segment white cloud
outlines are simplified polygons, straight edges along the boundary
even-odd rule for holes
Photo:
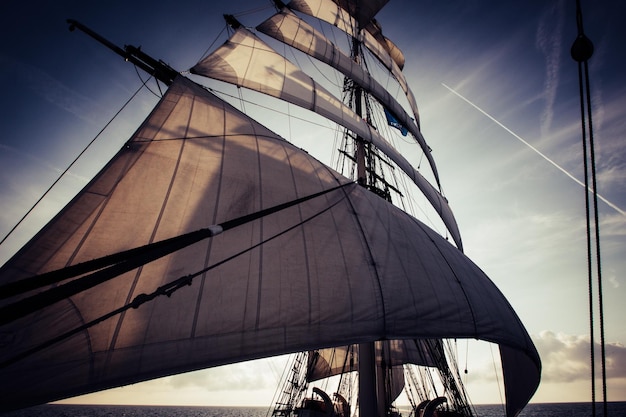
[[[617,277],[614,272],[607,277],[610,284],[612,288],[616,289],[620,287],[620,283]]]
[[[545,89],[545,107],[541,119],[541,136],[546,138],[549,134],[554,114],[554,105],[556,98],[560,77],[560,67],[562,44],[562,34],[564,15],[563,11],[564,7],[563,0],[551,5],[543,14],[536,34],[536,47],[545,55],[546,61],[545,79],[544,83]]]
[[[88,122],[97,123],[98,118],[103,110],[97,103],[90,99],[77,93],[60,82],[42,70],[32,65],[18,61],[6,56],[0,55],[0,63],[3,67],[20,80],[28,87],[47,101],[63,109]]]
[[[178,389],[190,387],[197,387],[209,391],[255,390],[259,390],[271,388],[276,388],[278,381],[275,377],[269,361],[247,362],[200,371],[164,378],[162,381],[174,389]]]
[[[542,381],[546,383],[584,381],[590,380],[591,371],[590,362],[590,340],[588,336],[574,335],[545,331],[533,338],[542,359],[543,368],[542,375]],[[607,342],[605,347],[607,377],[617,379],[626,378],[626,348],[623,344]],[[595,348],[596,370],[600,376],[600,347],[596,339]]]

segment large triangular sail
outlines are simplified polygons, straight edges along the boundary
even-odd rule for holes
[[[355,187],[334,192],[184,250],[3,326],[2,390],[10,400],[3,407],[14,408],[195,369],[322,346],[346,344],[375,339],[461,337],[481,338],[506,345],[518,372],[508,374],[508,389],[529,398],[537,384],[539,361],[531,341],[504,297],[474,264],[437,234],[368,191]],[[148,120],[126,146],[80,195],[0,271],[3,284],[217,223],[221,219],[247,213],[344,183],[344,178],[197,86],[181,78],[173,84]],[[13,362],[14,357],[49,341],[179,277],[217,263],[240,252],[237,261],[222,264],[168,298],[157,299]],[[2,300],[3,307],[15,301]]]

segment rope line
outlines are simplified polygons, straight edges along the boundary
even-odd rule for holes
[[[82,156],[93,144],[107,128],[136,96],[146,85],[150,78],[148,80],[144,81],[140,87],[135,92],[105,125],[87,145],[58,177],[48,188],[43,194],[32,206],[18,221],[0,241],[1,246],[5,241],[22,223],[49,193],[56,185],[68,172]]]
[[[604,328],[603,296],[602,283],[601,258],[598,201],[595,160],[591,99],[591,92],[588,62],[594,51],[593,43],[584,35],[582,13],[580,0],[576,0],[576,17],[578,34],[571,48],[571,56],[578,64],[579,91],[580,101],[585,183],[585,197],[587,245],[588,284],[590,335],[590,343],[592,416],[596,416],[595,379],[595,350],[594,327],[593,278],[592,266],[593,262],[592,250],[590,205],[588,188],[589,176],[588,159],[591,166],[591,173],[593,204],[594,224],[598,294],[598,303],[600,335],[603,404],[603,416],[608,417],[608,412],[606,378],[606,362]]]

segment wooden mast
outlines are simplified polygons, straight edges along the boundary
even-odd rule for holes
[[[359,359],[358,363],[359,379],[359,417],[383,417],[378,415],[379,404],[376,373],[376,359],[374,342],[368,342],[359,344]],[[360,186],[368,188],[368,182],[366,174],[366,150],[365,141],[357,134],[356,143],[357,181]],[[355,112],[359,117],[363,117],[362,103],[363,97],[363,92],[360,86],[353,84],[354,92],[354,108]],[[360,46],[359,41],[356,36],[352,36],[352,56],[356,63],[360,63]],[[359,34],[359,29],[357,26],[355,34]]]

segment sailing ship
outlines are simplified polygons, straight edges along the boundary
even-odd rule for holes
[[[253,28],[244,26],[233,16],[225,16],[231,32],[227,41],[183,73],[131,46],[119,48],[77,21],[69,20],[70,29],[80,29],[168,86],[155,108],[121,149],[81,192],[0,269],[0,409],[16,409],[169,375],[294,352],[292,370],[273,411],[274,416],[397,416],[393,402],[417,375],[442,377],[439,390],[414,384],[418,396],[410,396],[414,415],[473,415],[453,357],[446,349],[448,340],[471,338],[499,344],[508,416],[518,415],[538,387],[541,370],[539,355],[516,313],[491,280],[465,255],[455,218],[443,193],[432,152],[421,132],[417,102],[403,74],[404,58],[400,48],[385,36],[376,16],[389,0],[292,0],[286,4],[277,0],[273,14]],[[336,126],[338,149],[334,168],[277,134],[214,89],[215,82],[231,84],[304,109]],[[410,214],[410,196],[417,193],[441,221],[442,234]],[[397,135],[413,140],[428,168],[417,168],[392,142]],[[315,78],[271,45],[275,44],[312,58],[309,68],[324,65]],[[333,398],[312,382],[328,377],[340,380]],[[341,80],[335,95],[323,79],[330,70]],[[335,134],[321,126],[311,139],[320,143]],[[356,374],[358,390],[351,389]],[[330,32],[341,35],[331,41]]]

